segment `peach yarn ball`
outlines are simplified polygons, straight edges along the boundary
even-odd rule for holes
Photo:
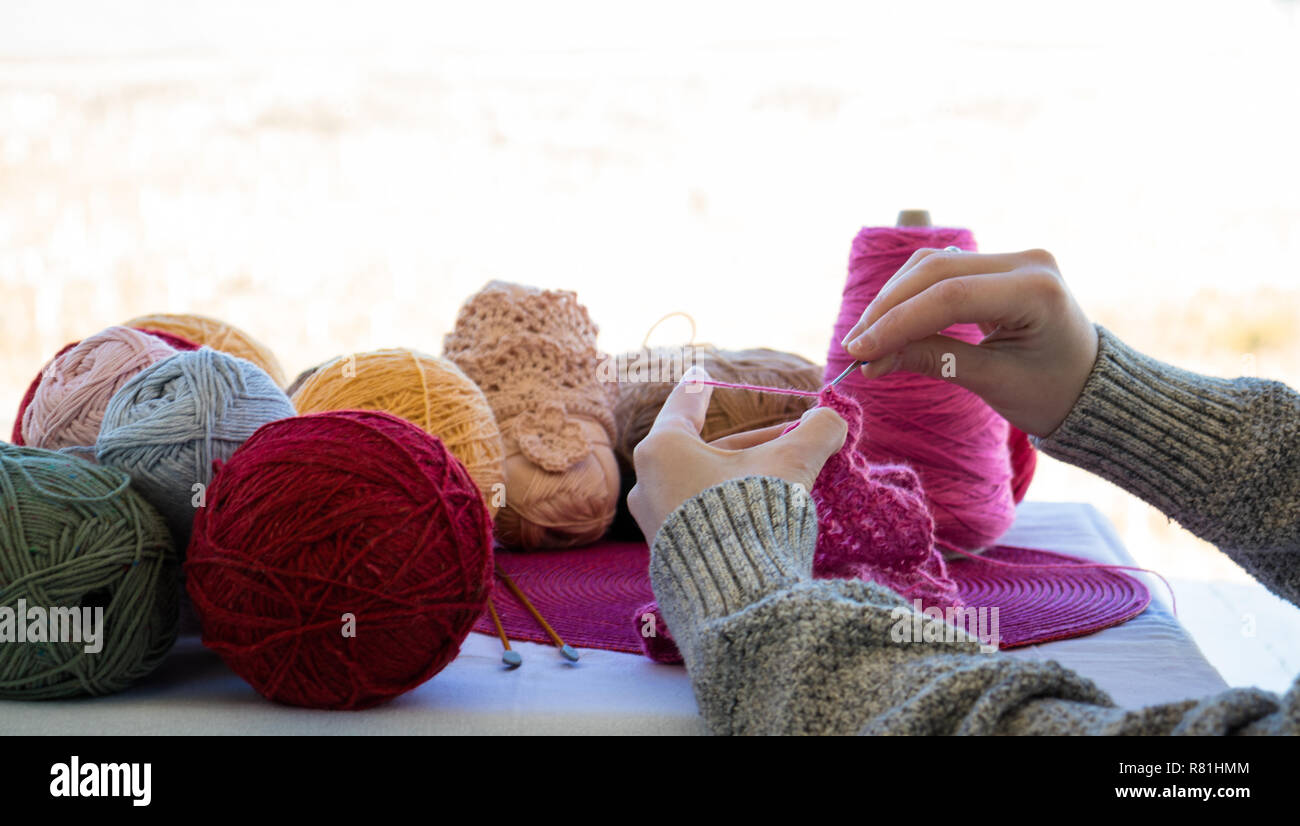
[[[615,517],[620,491],[620,474],[613,450],[615,435],[613,407],[617,387],[601,380],[599,368],[606,358],[596,347],[597,328],[572,291],[544,290],[495,280],[467,300],[459,312],[454,328],[444,339],[444,355],[463,369],[482,389],[498,420],[505,448],[506,501],[496,517],[497,537],[506,545],[534,549],[572,547],[595,542],[606,532]]]
[[[285,386],[286,378],[282,368],[274,354],[263,344],[244,331],[225,322],[205,316],[190,314],[152,314],[138,317],[125,322],[124,326],[148,330],[155,330],[179,336],[193,342],[251,362],[264,370],[280,388]]]

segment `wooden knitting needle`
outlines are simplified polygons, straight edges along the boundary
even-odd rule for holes
[[[563,640],[518,587],[498,565],[495,572],[511,592],[537,621],[559,649],[562,656],[572,662],[576,662],[579,658],[577,651],[567,644]]]
[[[492,600],[489,598],[487,603],[493,623],[504,647],[502,660],[509,668],[519,667],[522,663],[521,655],[512,649]]]

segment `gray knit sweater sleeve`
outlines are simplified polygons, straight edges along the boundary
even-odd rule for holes
[[[1275,593],[1300,605],[1300,395],[1282,383],[1252,378],[1214,379],[1169,366],[1132,350],[1106,329],[1099,326],[1098,359],[1077,403],[1060,427],[1046,439],[1034,441],[1046,454],[1091,471],[1143,499],[1193,533],[1220,548]]]
[[[935,642],[911,642],[896,632],[900,622],[913,623],[912,608],[897,594],[876,584],[846,580],[813,580],[811,573],[817,526],[815,508],[807,495],[777,478],[751,477],[716,485],[684,503],[666,521],[652,543],[651,580],[666,621],[684,657],[702,715],[714,733],[1065,734],[1300,734],[1300,680],[1282,697],[1256,689],[1235,689],[1210,697],[1129,710],[1120,709],[1091,681],[1053,662],[1024,661],[981,651],[976,641],[924,617],[915,621],[939,633],[921,635]],[[1295,439],[1296,396],[1266,382],[1220,382],[1166,369],[1133,353],[1104,333],[1101,355],[1076,409],[1044,447],[1055,454],[1105,436],[1107,466],[1144,480],[1152,495],[1178,484],[1222,508],[1255,507],[1260,496],[1295,510],[1297,498],[1281,500],[1276,475],[1288,460],[1285,447],[1270,451],[1261,437],[1276,438],[1290,402],[1290,438]],[[1146,430],[1085,427],[1077,418],[1102,417],[1117,407],[1144,422],[1172,403],[1182,408],[1157,420],[1170,441],[1157,440],[1164,461],[1194,463],[1207,453],[1222,461],[1230,451],[1210,445],[1217,432],[1245,440],[1238,448],[1262,450],[1274,463],[1232,463],[1216,470],[1172,471],[1155,459],[1140,461]],[[1210,536],[1245,537],[1222,543],[1246,553],[1280,559],[1267,571],[1291,571],[1295,556],[1294,531],[1269,514],[1270,530],[1252,524],[1244,534],[1233,533],[1241,517],[1225,511],[1196,524]],[[1127,359],[1148,368],[1141,391],[1100,375],[1113,370],[1111,359]],[[1180,518],[1191,522],[1191,512],[1176,488],[1161,501],[1183,505]],[[1195,429],[1195,413],[1215,416],[1213,433]],[[1226,480],[1246,488],[1220,499],[1215,484]],[[1283,575],[1269,583],[1279,590],[1296,580]],[[1274,429],[1243,421],[1261,415]],[[1203,435],[1181,452],[1191,430]]]

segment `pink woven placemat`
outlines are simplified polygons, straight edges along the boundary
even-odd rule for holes
[[[642,653],[633,617],[637,610],[654,599],[648,576],[648,548],[643,542],[606,541],[582,549],[529,552],[497,551],[497,562],[570,646]],[[966,605],[999,609],[1000,648],[1006,649],[1085,635],[1126,621],[1143,612],[1151,598],[1143,583],[1121,571],[1093,568],[1004,568],[962,558],[948,565]],[[544,643],[550,640],[534,619],[498,581],[492,596],[509,638]],[[1094,564],[1089,560],[1050,551],[999,545],[986,551],[984,557],[1024,565]],[[496,634],[486,611],[473,628],[480,633]]]
[[[1150,594],[1144,584],[1125,572],[1100,568],[1006,568],[968,559],[948,562],[949,573],[958,585],[959,594],[968,606],[999,608],[1000,649],[1006,649],[1081,636],[1120,624],[1142,613],[1150,602]],[[1094,561],[1051,551],[1001,545],[989,549],[981,556],[1000,561],[1026,565],[1094,565]]]

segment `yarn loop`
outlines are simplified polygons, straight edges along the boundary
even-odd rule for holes
[[[615,450],[626,473],[633,472],[632,453],[637,444],[647,435],[664,402],[688,366],[698,365],[714,378],[727,385],[772,386],[804,391],[808,396],[766,392],[762,389],[712,394],[701,435],[707,441],[738,433],[796,420],[813,405],[822,385],[822,367],[795,354],[766,349],[724,350],[705,343],[675,347],[644,348],[621,356],[618,361],[624,366],[617,378],[618,399],[615,408],[618,437]]]

